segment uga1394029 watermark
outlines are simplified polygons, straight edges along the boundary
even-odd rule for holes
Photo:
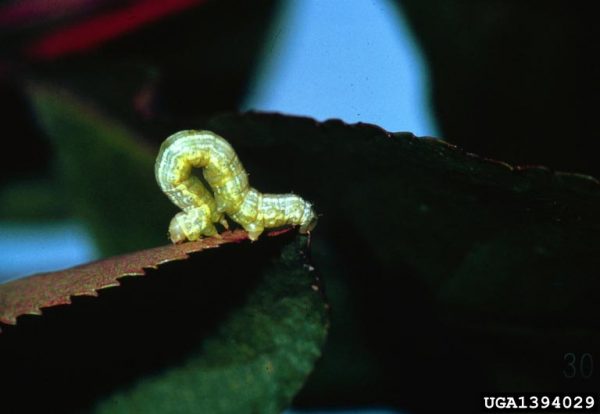
[[[521,412],[598,412],[598,399],[600,393],[491,393],[487,394],[483,393],[481,397],[481,408],[483,412],[500,412],[504,413]]]

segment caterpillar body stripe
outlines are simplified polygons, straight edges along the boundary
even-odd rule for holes
[[[213,236],[218,234],[215,223],[228,227],[226,216],[240,225],[248,232],[250,239],[256,240],[265,229],[290,225],[299,226],[301,232],[307,232],[313,229],[316,224],[317,217],[311,204],[295,194],[263,194],[250,186],[246,172],[233,148],[225,139],[210,131],[184,130],[171,135],[162,143],[155,165],[155,174],[158,185],[171,201],[182,210],[174,216],[169,226],[169,236],[173,243],[199,239],[203,236]],[[210,190],[206,188],[202,181],[191,173],[194,168],[202,168],[205,182],[210,186]]]

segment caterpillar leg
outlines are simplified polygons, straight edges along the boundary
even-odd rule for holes
[[[174,216],[169,226],[169,234],[170,238],[173,243],[180,243],[188,240],[192,241],[197,240],[203,236],[214,236],[218,234],[217,230],[211,220],[211,212],[207,205],[203,205],[179,213]]]
[[[223,215],[218,221],[225,229],[229,229],[229,225],[225,217]]]
[[[261,225],[257,223],[248,223],[244,225],[243,224],[244,229],[248,232],[248,236],[252,241],[256,241],[263,232],[265,228]]]

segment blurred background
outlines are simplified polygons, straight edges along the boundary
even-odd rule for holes
[[[117,5],[110,1],[80,2],[69,0],[51,7],[44,1],[2,2],[0,24],[3,32],[1,86],[5,129],[24,139],[11,140],[15,153],[23,153],[3,168],[0,226],[0,281],[41,271],[58,269],[97,258],[100,254],[85,226],[61,204],[59,183],[54,182],[52,145],[37,126],[27,103],[23,82],[41,77],[52,82],[81,83],[88,89],[95,76],[102,77],[102,65],[136,66],[144,78],[139,80],[142,87],[120,105],[130,105],[134,118],[149,121],[166,113],[189,113],[200,109],[203,114],[226,110],[250,110],[273,111],[313,117],[319,120],[338,118],[350,123],[365,122],[376,124],[390,131],[410,131],[418,135],[440,136],[430,104],[430,74],[421,49],[412,33],[402,9],[390,1],[352,1],[341,7],[338,1],[310,1],[256,2],[245,11],[248,21],[240,26],[222,3],[198,1],[170,2],[172,9],[151,1],[140,1]],[[169,31],[169,40],[182,36],[188,38],[180,53],[197,59],[190,69],[173,67],[169,61],[178,48],[164,39],[161,52],[145,48],[156,43],[164,31]],[[103,79],[108,89],[118,89],[122,81]],[[179,20],[198,29],[188,28],[181,32]],[[212,19],[223,25],[204,27]],[[201,38],[196,46],[191,40]]]
[[[598,94],[598,69],[594,57],[598,37],[590,2],[493,0],[481,1],[401,0],[300,0],[239,2],[230,0],[129,0],[0,0],[0,102],[3,132],[0,172],[0,281],[37,272],[55,270],[101,257],[167,242],[151,238],[114,241],[100,230],[101,220],[112,219],[114,211],[93,209],[77,177],[83,170],[74,167],[73,143],[59,140],[38,108],[49,87],[64,90],[138,134],[143,145],[154,151],[166,136],[160,125],[181,123],[184,119],[205,119],[219,112],[246,110],[274,111],[323,119],[331,118],[376,124],[390,131],[410,131],[420,136],[436,136],[482,156],[518,164],[542,164],[550,168],[599,176],[600,167],[595,158],[595,123]],[[80,151],[97,150],[82,135]]]
[[[543,164],[550,168],[596,175],[594,120],[598,97],[597,63],[592,58],[596,37],[590,6],[566,2],[488,1],[383,0],[342,2],[331,0],[254,1],[243,5],[230,1],[186,0],[160,1],[66,0],[7,0],[0,2],[0,100],[5,147],[0,180],[0,280],[88,261],[102,254],[77,213],[71,209],[63,193],[65,181],[56,159],[56,145],[39,125],[28,101],[27,85],[36,80],[61,85],[110,111],[128,124],[145,131],[158,120],[208,115],[224,111],[261,110],[308,116],[321,120],[337,117],[347,122],[369,122],[391,131],[405,131],[439,137],[482,156],[520,164]],[[147,135],[155,144],[165,137],[153,133]]]

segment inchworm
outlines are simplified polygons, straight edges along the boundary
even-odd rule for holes
[[[169,226],[169,236],[173,243],[196,240],[204,236],[211,236],[219,234],[214,224],[219,223],[228,229],[225,214],[239,224],[247,231],[251,240],[256,240],[265,229],[298,224],[300,232],[308,232],[315,227],[317,218],[310,203],[293,194],[263,194],[248,185],[248,175],[232,147],[225,139],[210,131],[184,130],[170,136],[162,143],[155,165],[155,177],[161,189],[173,203],[183,210],[174,216]],[[192,174],[192,168],[203,168],[203,176],[210,189],[206,188],[201,180]]]

